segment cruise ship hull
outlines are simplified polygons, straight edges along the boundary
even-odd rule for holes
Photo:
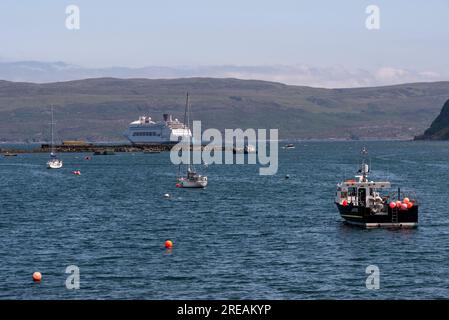
[[[344,206],[338,203],[334,203],[336,204],[341,216],[347,223],[367,228],[380,228],[384,227],[389,228],[416,228],[418,225],[418,204],[409,209],[405,210],[391,209],[389,206],[387,212],[381,214],[377,213],[376,214],[372,213],[371,209],[367,207],[353,206],[351,204]]]

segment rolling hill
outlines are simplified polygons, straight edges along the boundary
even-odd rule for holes
[[[163,113],[172,113],[180,119],[183,115],[186,91],[190,92],[194,119],[203,120],[203,128],[278,128],[280,138],[320,139],[371,138],[410,139],[424,131],[438,114],[441,106],[449,97],[449,82],[417,83],[382,87],[339,89],[327,89],[286,85],[280,83],[252,80],[205,78],[189,78],[164,80],[101,78],[40,84],[21,82],[0,81],[0,141],[48,141],[51,103],[55,106],[55,116],[57,120],[56,132],[58,139],[84,139],[92,141],[114,141],[123,140],[122,133],[130,122],[143,114],[149,114],[156,120],[160,120]]]

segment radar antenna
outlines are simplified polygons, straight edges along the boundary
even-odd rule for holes
[[[370,171],[370,170],[367,159],[368,155],[368,151],[366,147],[363,147],[360,152],[361,156],[361,165],[359,171],[358,169],[358,173],[361,175],[357,177],[361,178],[360,179],[360,182],[366,182],[368,181],[367,178]]]

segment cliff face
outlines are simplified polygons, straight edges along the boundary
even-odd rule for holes
[[[423,135],[415,137],[415,140],[449,140],[449,100],[447,100],[442,109],[440,113],[437,117],[432,123],[430,127],[425,131]]]

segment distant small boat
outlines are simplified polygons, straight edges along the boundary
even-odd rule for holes
[[[94,152],[94,155],[115,155],[115,152],[112,150],[98,150]]]
[[[233,152],[234,154],[241,153],[247,154],[252,153],[256,153],[257,151],[255,146],[249,144],[241,148],[233,147]]]
[[[51,128],[51,147],[50,160],[47,161],[47,169],[58,169],[62,168],[63,164],[63,161],[59,159],[58,158],[55,152],[54,147],[54,116],[53,105],[51,108],[52,117]]]
[[[157,150],[143,150],[143,153],[146,154],[161,153],[161,151]]]
[[[11,153],[7,152],[3,154],[5,157],[18,156],[18,154],[16,153]]]
[[[285,149],[294,149],[295,148],[294,144],[287,144],[282,148]]]

